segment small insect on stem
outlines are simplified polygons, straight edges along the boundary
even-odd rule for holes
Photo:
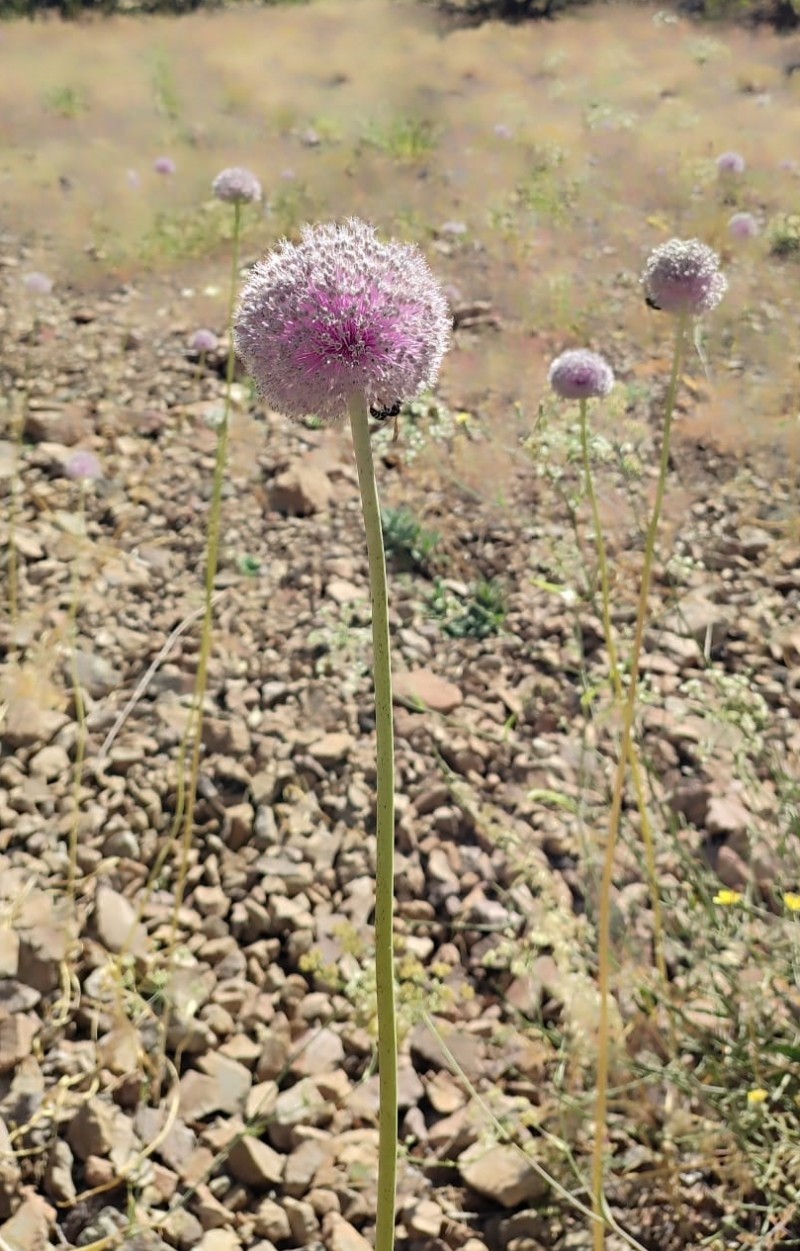
[[[370,414],[376,421],[380,423],[397,418],[401,410],[401,401],[396,401],[387,406],[379,405],[370,405]],[[392,442],[396,442],[399,434],[399,426],[395,424]]]

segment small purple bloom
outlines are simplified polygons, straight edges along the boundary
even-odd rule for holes
[[[615,381],[612,368],[602,356],[587,349],[572,349],[564,352],[552,361],[549,371],[548,378],[552,388],[561,398],[582,400],[592,398],[601,398],[607,396],[612,389]]]
[[[738,152],[732,151],[728,151],[721,154],[717,159],[716,163],[719,173],[725,175],[739,175],[743,173],[746,167],[746,163],[743,157]]]
[[[160,156],[155,161],[153,167],[155,172],[161,175],[168,176],[173,175],[176,171],[176,166],[174,161],[168,156]]]
[[[200,328],[193,333],[190,342],[190,346],[193,351],[200,353],[214,351],[218,345],[218,337],[212,330],[205,328]]]
[[[24,287],[29,294],[34,295],[47,295],[51,293],[53,288],[53,281],[46,275],[38,271],[34,271],[26,274],[22,279]]]
[[[379,240],[372,226],[356,218],[343,222],[304,228],[299,245],[284,241],[254,268],[242,292],[235,320],[235,344],[263,399],[273,408],[295,419],[312,413],[325,420],[335,420],[345,413],[351,398],[361,393],[369,404],[384,405],[411,397],[434,382],[450,339],[451,319],[443,292],[416,246]]]
[[[738,240],[748,240],[757,236],[760,232],[758,221],[752,213],[742,211],[734,214],[729,219],[728,225],[729,231],[732,237]]]
[[[727,290],[727,280],[719,268],[719,258],[713,250],[698,239],[682,240],[675,238],[653,250],[649,257],[641,280],[648,300],[654,308],[678,315],[697,315],[710,311],[718,305]]]
[[[126,179],[129,186],[135,190],[140,188],[141,184],[141,179],[139,174],[136,170],[131,168],[126,171]]]
[[[506,123],[496,123],[493,128],[493,132],[497,137],[508,140],[513,139],[513,131]]]
[[[79,481],[89,481],[97,479],[103,475],[99,459],[91,452],[87,450],[77,450],[70,456],[65,465],[65,472],[71,479]]]
[[[257,178],[247,169],[240,167],[230,167],[221,171],[213,181],[213,192],[216,197],[225,203],[240,204],[260,201],[262,194],[261,185]]]
[[[465,234],[467,231],[467,225],[463,221],[453,220],[448,220],[441,225],[440,229],[440,233],[456,236]]]

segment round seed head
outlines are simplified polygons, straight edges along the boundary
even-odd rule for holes
[[[669,313],[698,315],[710,311],[718,305],[727,290],[727,280],[719,269],[719,258],[712,249],[697,239],[684,240],[673,239],[653,250],[648,258],[642,278],[645,295],[652,306]]]
[[[256,177],[249,170],[239,167],[231,167],[221,171],[213,181],[213,192],[216,197],[225,203],[238,204],[256,202],[261,199],[262,191],[260,183]]]
[[[719,173],[724,174],[728,174],[739,175],[743,173],[746,167],[746,163],[743,157],[738,152],[732,151],[727,151],[718,156],[716,163]]]
[[[97,479],[103,475],[99,460],[92,452],[85,450],[78,450],[71,455],[65,464],[65,471],[68,477],[77,481],[89,481]]]
[[[294,419],[313,413],[324,420],[335,420],[345,413],[351,396],[361,393],[369,405],[405,400],[434,383],[449,342],[451,319],[443,292],[418,248],[397,242],[381,243],[371,225],[357,219],[305,228],[299,245],[285,241],[255,266],[241,294],[235,320],[235,344],[265,403]]]
[[[760,231],[758,222],[754,215],[748,212],[739,212],[731,216],[728,223],[729,231],[732,237],[738,240],[749,240],[759,235]]]
[[[48,276],[40,272],[34,271],[27,274],[23,277],[23,284],[27,292],[31,295],[47,295],[51,293],[53,288],[53,282]]]
[[[548,375],[550,384],[555,393],[564,399],[585,399],[607,396],[612,389],[615,381],[612,368],[602,356],[587,349],[572,349],[564,352],[552,361]]]
[[[200,328],[193,333],[190,342],[190,346],[193,351],[200,353],[214,351],[218,345],[218,337],[212,330],[205,328]]]
[[[155,160],[153,168],[156,173],[166,176],[173,175],[176,171],[176,166],[174,161],[168,156],[160,156]]]

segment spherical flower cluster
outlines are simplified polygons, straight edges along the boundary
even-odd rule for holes
[[[350,398],[361,394],[368,404],[388,405],[410,397],[434,383],[450,338],[451,319],[443,292],[416,246],[378,240],[372,226],[356,218],[344,222],[305,227],[299,245],[286,241],[255,266],[241,294],[235,320],[235,345],[266,404],[294,419],[313,413],[324,420],[336,420],[346,412]]]
[[[727,280],[719,269],[719,258],[712,249],[696,238],[688,240],[673,239],[655,249],[648,258],[642,278],[646,297],[653,307],[677,315],[697,315],[710,311],[718,305],[727,290]]]
[[[261,199],[262,191],[259,180],[249,170],[239,167],[231,167],[221,171],[213,181],[213,194],[220,200],[227,203],[238,204],[256,202]]]
[[[176,166],[174,161],[168,156],[160,156],[155,160],[153,168],[156,173],[166,176],[173,175],[176,171]]]
[[[78,450],[71,455],[65,465],[65,471],[68,477],[77,481],[89,481],[94,480],[102,476],[102,470],[98,458],[91,452],[87,450]]]
[[[572,349],[564,352],[552,361],[548,376],[551,387],[562,398],[583,400],[591,398],[607,396],[612,389],[615,381],[612,368],[602,356],[587,349]]]
[[[193,351],[200,353],[214,351],[218,345],[218,337],[212,330],[205,328],[200,328],[194,332],[190,340],[190,346]]]
[[[53,281],[46,275],[37,271],[33,271],[26,274],[22,280],[24,286],[27,292],[31,295],[47,295],[51,293],[53,288]]]
[[[738,240],[748,240],[757,236],[760,232],[758,221],[752,213],[743,211],[733,214],[728,222],[728,228],[732,237]]]
[[[746,167],[746,163],[743,157],[738,152],[732,151],[728,151],[721,154],[717,159],[716,163],[719,173],[724,175],[727,174],[739,175],[743,173]]]

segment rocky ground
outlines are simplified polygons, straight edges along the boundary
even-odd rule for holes
[[[238,384],[199,800],[185,896],[173,931],[181,796],[179,759],[197,663],[204,541],[225,350],[197,359],[176,293],[162,297],[168,316],[145,322],[132,286],[91,301],[61,293],[32,309],[19,299],[19,257],[4,251],[3,394],[26,404],[19,476],[9,414],[0,453],[6,581],[12,515],[19,563],[19,612],[2,623],[0,805],[0,1239],[4,1251],[68,1245],[259,1251],[323,1245],[331,1251],[366,1251],[374,1229],[377,1114],[371,972],[374,754],[366,564],[347,428],[316,430],[250,409],[247,385]],[[443,477],[436,491],[439,539],[427,564],[395,552],[392,580],[398,768],[397,928],[402,1038],[399,1240],[413,1251],[532,1251],[589,1246],[586,1176],[591,1139],[596,894],[615,742],[599,616],[579,587],[592,550],[580,501],[572,594],[551,589],[571,535],[564,485],[580,481],[567,459],[560,486],[519,446],[503,509]],[[783,896],[798,886],[793,837],[800,639],[800,546],[792,534],[793,492],[773,464],[742,463],[679,436],[672,469],[680,503],[655,580],[640,725],[667,920],[668,990],[653,972],[653,924],[633,801],[618,861],[615,895],[617,1050],[611,1133],[609,1246],[793,1245],[796,1152],[778,1128],[795,1092],[789,1052],[796,1034],[793,929]],[[401,418],[401,439],[376,431],[386,503],[430,517],[430,494],[410,455],[421,432],[446,461],[457,432],[440,409]],[[613,544],[617,625],[629,627],[642,539],[633,519]],[[498,633],[462,626],[477,581],[501,580],[506,612]],[[88,747],[78,794],[73,781],[80,734],[71,682],[70,616],[77,592],[77,671],[88,714]],[[76,446],[97,452],[104,474],[86,493],[84,527],[66,464]],[[457,309],[456,354],[496,334],[486,310]],[[79,878],[71,899],[67,850],[78,804]],[[475,464],[490,451],[491,426],[472,421]],[[743,895],[748,912],[712,902],[720,888]],[[767,1086],[771,1119],[762,1121],[749,1089]],[[640,505],[652,483],[647,470],[625,488]],[[624,478],[612,457],[599,480],[618,490]],[[658,439],[658,389],[644,443]]]

